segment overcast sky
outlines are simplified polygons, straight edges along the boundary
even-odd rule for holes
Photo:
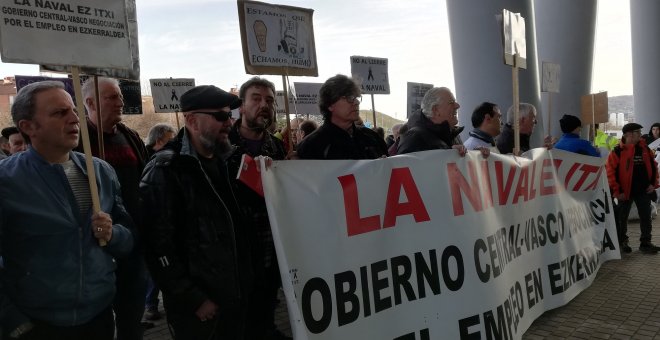
[[[280,0],[267,2],[314,9],[314,27],[319,77],[291,77],[291,82],[321,82],[337,73],[350,74],[349,56],[358,55],[388,58],[391,95],[375,95],[375,109],[402,119],[406,116],[406,81],[427,83],[454,88],[454,81],[445,0]],[[213,84],[228,90],[252,77],[244,72],[236,0],[137,0],[142,86],[151,78],[195,78],[197,84]],[[595,53],[593,91],[608,90],[610,95],[632,94],[629,1],[613,0],[600,0]],[[37,65],[1,64],[0,75],[38,75]],[[280,76],[266,76],[281,90],[282,81]],[[370,110],[371,104],[367,98],[361,108]]]

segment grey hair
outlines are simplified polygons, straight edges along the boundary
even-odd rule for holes
[[[155,145],[157,141],[161,140],[167,132],[171,132],[176,133],[176,129],[172,126],[168,124],[164,123],[160,123],[155,125],[149,130],[147,140],[147,145]]]
[[[19,125],[19,121],[24,120],[32,120],[34,116],[35,102],[35,98],[38,93],[53,89],[65,89],[64,84],[60,81],[42,81],[40,82],[36,82],[25,86],[18,91],[11,109],[12,120],[17,128]]]
[[[536,112],[536,108],[532,104],[526,103],[521,102],[520,104],[519,102],[519,115],[520,119],[524,117],[528,117],[532,112]],[[507,114],[507,124],[512,125],[514,124],[514,107],[513,105],[508,109]]]
[[[422,99],[421,108],[422,113],[428,117],[432,116],[433,107],[438,104],[439,104],[440,100],[440,95],[443,91],[452,92],[446,87],[435,87],[428,90]]]
[[[87,99],[90,98],[96,103],[95,88],[95,84],[94,77],[89,77],[82,85],[82,91],[83,101],[86,109],[89,111],[89,108],[87,103]],[[117,79],[104,77],[98,77],[99,84],[105,83],[109,83],[119,87],[119,82]]]

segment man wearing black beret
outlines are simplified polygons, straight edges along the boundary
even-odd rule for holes
[[[145,257],[153,278],[162,291],[168,320],[177,339],[246,339],[247,309],[246,294],[252,290],[252,267],[245,232],[231,186],[226,164],[222,157],[231,149],[228,138],[231,126],[230,120],[231,110],[242,105],[239,98],[211,85],[194,87],[182,95],[180,100],[185,119],[185,126],[146,166],[140,186],[140,195],[143,202]]]
[[[641,234],[639,250],[644,253],[656,254],[660,248],[651,243],[651,196],[659,186],[658,177],[658,168],[651,151],[641,137],[642,126],[636,123],[628,123],[622,128],[623,136],[621,143],[613,149],[609,156],[606,164],[608,179],[612,194],[618,201],[617,207],[619,223],[617,232],[621,250],[626,253],[630,253],[633,249],[628,245],[627,223],[632,203],[636,204],[639,213]]]

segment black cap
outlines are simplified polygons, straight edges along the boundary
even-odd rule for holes
[[[186,112],[203,109],[219,108],[229,106],[231,111],[237,108],[239,108],[242,102],[237,96],[227,92],[213,85],[201,85],[191,89],[182,94],[180,99],[181,109],[182,112]]]
[[[642,125],[635,123],[628,123],[623,126],[622,131],[624,134],[628,132],[631,132],[636,130],[640,130],[643,128]]]
[[[560,126],[563,133],[569,133],[573,131],[582,125],[581,121],[578,117],[571,115],[564,115],[560,120]]]
[[[2,128],[1,135],[4,137],[8,139],[10,138],[8,137],[14,134],[20,133],[19,129],[17,127],[13,126],[11,127],[7,127],[3,129]]]

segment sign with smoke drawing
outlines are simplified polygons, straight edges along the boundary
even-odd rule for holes
[[[268,74],[298,76],[318,76],[313,27],[313,10],[296,7],[263,3],[255,1],[238,0],[238,10],[245,69],[248,74]]]

